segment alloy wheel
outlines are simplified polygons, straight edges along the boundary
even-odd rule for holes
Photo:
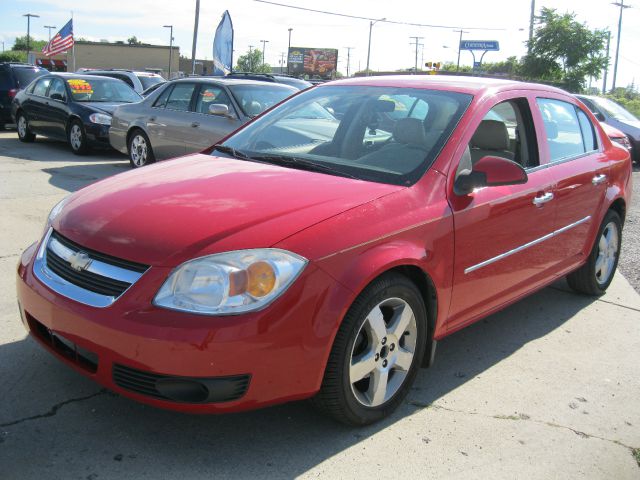
[[[22,138],[26,137],[27,131],[27,122],[24,116],[20,115],[17,126],[19,136]]]
[[[599,241],[598,248],[598,252],[595,265],[595,273],[598,284],[603,285],[607,283],[614,271],[617,259],[619,240],[619,235],[617,225],[613,222],[609,222],[602,231]]]
[[[147,143],[144,137],[140,135],[135,135],[131,143],[131,159],[135,165],[139,167],[145,165],[147,161],[147,156],[148,152]]]
[[[70,134],[70,144],[74,150],[79,150],[82,145],[82,131],[79,125],[75,124],[71,127]]]
[[[389,298],[376,305],[366,317],[357,335],[350,358],[349,379],[353,393],[358,402],[367,407],[377,407],[391,399],[398,391],[403,384],[412,364],[416,350],[417,328],[415,314],[407,302],[399,298]]]

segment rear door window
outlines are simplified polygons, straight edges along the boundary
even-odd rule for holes
[[[35,86],[33,92],[34,95],[43,96],[45,96],[52,79],[50,78],[45,78],[38,81]]]
[[[189,111],[192,97],[196,85],[192,83],[177,83],[171,92],[166,103],[165,108],[178,111]]]
[[[537,103],[540,109],[544,123],[545,131],[550,153],[550,160],[553,162],[571,158],[577,156],[581,155],[588,151],[593,150],[593,137],[589,140],[591,149],[586,147],[581,125],[576,107],[571,103],[553,99],[538,98]]]
[[[172,85],[168,85],[161,93],[154,103],[152,107],[161,108],[165,108],[168,99],[173,87]]]

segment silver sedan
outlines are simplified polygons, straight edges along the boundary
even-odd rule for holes
[[[124,105],[115,110],[109,132],[110,143],[118,151],[128,154],[132,167],[137,168],[158,160],[175,157],[202,150],[212,145],[268,108],[299,91],[287,85],[257,81],[233,79],[199,77],[181,79],[168,82],[139,103]]]

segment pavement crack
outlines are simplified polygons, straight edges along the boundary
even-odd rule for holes
[[[50,410],[45,413],[23,418],[6,423],[0,424],[0,427],[7,427],[12,426],[28,421],[35,420],[43,418],[55,416],[62,407],[69,404],[74,403],[85,401],[107,393],[107,389],[102,389],[97,392],[87,396],[74,398],[63,401],[52,406]]]
[[[454,413],[458,413],[468,415],[475,415],[490,419],[517,421],[526,421],[541,425],[570,431],[583,438],[591,438],[612,443],[628,449],[634,457],[639,454],[635,452],[640,452],[640,448],[633,447],[615,439],[612,439],[580,431],[571,427],[551,422],[533,419],[528,415],[521,413],[517,415],[492,415],[468,411],[458,410],[434,404],[430,404],[427,408],[435,410],[442,410]]]
[[[14,254],[0,255],[0,260],[8,258],[17,257],[21,254],[18,253]]]

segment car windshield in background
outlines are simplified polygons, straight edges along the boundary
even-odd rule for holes
[[[392,87],[328,86],[309,90],[291,99],[243,129],[224,143],[225,152],[239,158],[247,157],[259,161],[372,181],[408,186],[416,182],[436,158],[471,101],[471,95],[451,92]]]
[[[257,115],[274,105],[280,102],[298,91],[294,88],[282,85],[263,83],[263,84],[230,85],[229,88],[245,115],[252,117]]]
[[[94,102],[117,103],[131,103],[140,101],[142,98],[138,94],[122,81],[97,77],[87,78],[70,78],[66,80],[71,91],[73,100],[77,102]]]
[[[138,78],[142,84],[143,90],[145,90],[152,86],[157,84],[162,83],[165,81],[162,77],[156,76],[149,76],[139,75]]]
[[[610,100],[604,98],[598,97],[591,97],[590,100],[594,103],[600,108],[616,119],[621,121],[625,121],[638,122],[638,119],[632,114],[622,107],[616,103]]]
[[[44,75],[48,73],[48,71],[39,68],[27,67],[17,67],[12,70],[20,88],[24,88],[35,78]]]

